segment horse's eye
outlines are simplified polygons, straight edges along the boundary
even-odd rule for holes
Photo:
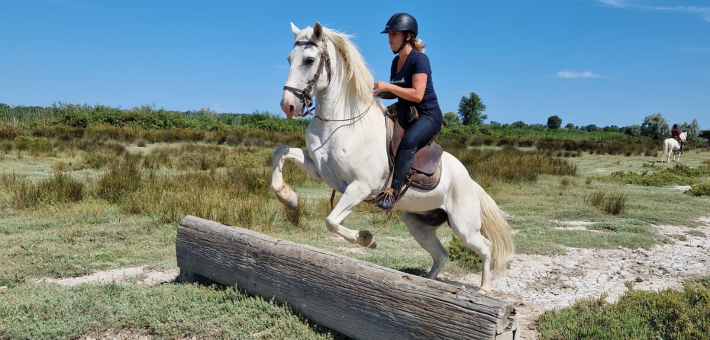
[[[304,63],[306,65],[311,65],[315,62],[315,58],[309,57],[307,58],[306,59]]]

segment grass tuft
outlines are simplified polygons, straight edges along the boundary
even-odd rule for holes
[[[596,207],[609,214],[618,215],[622,213],[626,208],[626,203],[629,197],[624,193],[607,193],[603,191],[596,191],[591,194],[585,198],[585,203],[589,204]]]

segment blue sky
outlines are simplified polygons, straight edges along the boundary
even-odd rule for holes
[[[286,57],[292,47],[291,21],[302,29],[319,21],[325,26],[352,34],[378,80],[387,80],[392,56],[385,35],[379,33],[389,17],[396,12],[408,12],[416,17],[432,64],[434,85],[443,111],[456,111],[461,97],[475,91],[487,106],[488,121],[545,123],[550,115],[559,115],[565,124],[606,126],[640,124],[645,116],[660,112],[672,124],[697,119],[704,130],[710,128],[710,0],[491,0],[445,1],[174,1],[0,0],[0,101],[12,105],[49,105],[56,101],[127,107],[149,104],[172,110],[194,110],[207,106],[219,112],[251,112],[257,110],[280,113],[279,103],[287,74]]]

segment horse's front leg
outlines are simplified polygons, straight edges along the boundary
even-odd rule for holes
[[[279,201],[290,209],[296,209],[298,202],[297,194],[283,181],[283,176],[282,172],[285,160],[288,159],[315,178],[320,180],[320,176],[314,163],[307,151],[299,148],[294,148],[283,145],[274,150],[273,159],[271,189],[276,195]]]
[[[376,248],[376,242],[372,234],[368,230],[358,231],[351,230],[345,227],[340,224],[349,214],[353,212],[356,208],[371,192],[370,188],[365,184],[358,182],[354,182],[349,184],[336,206],[326,219],[326,225],[329,231],[338,234],[350,242],[355,243],[364,247],[372,248]]]

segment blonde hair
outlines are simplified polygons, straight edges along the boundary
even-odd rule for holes
[[[412,47],[412,48],[417,50],[421,52],[425,52],[426,43],[425,43],[420,39],[417,38],[415,34],[410,32],[411,38],[410,42],[409,43]]]

